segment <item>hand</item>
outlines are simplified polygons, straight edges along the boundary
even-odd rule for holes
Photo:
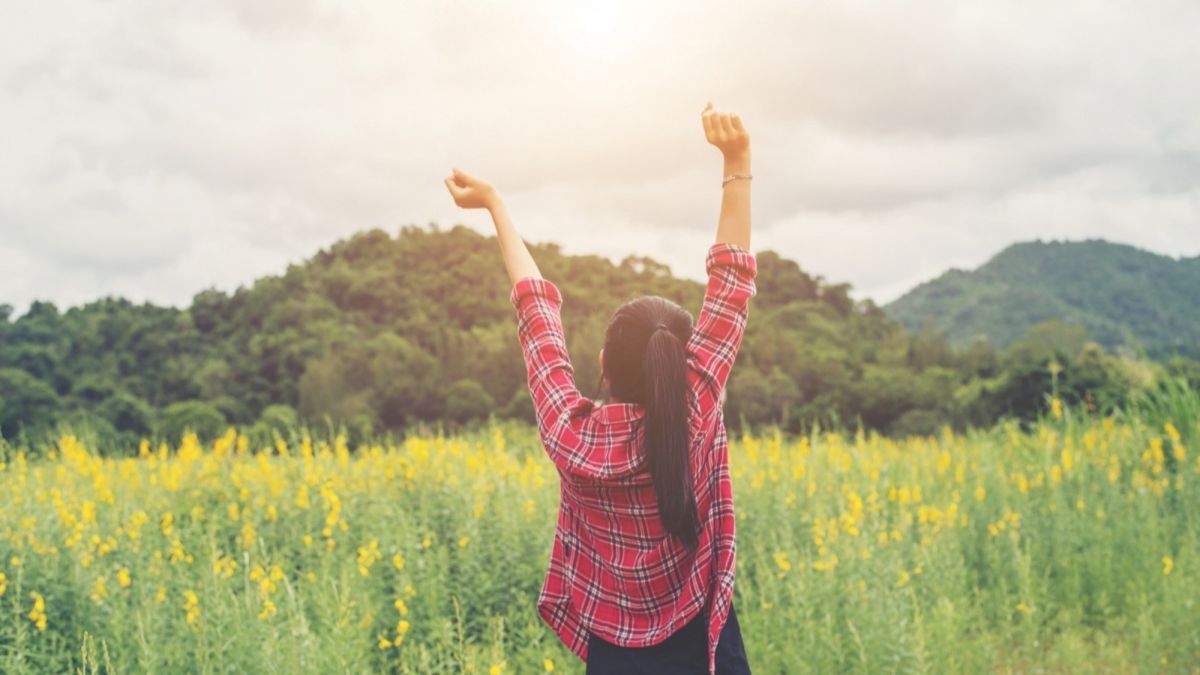
[[[465,173],[455,168],[450,176],[444,179],[445,183],[453,198],[456,205],[464,209],[491,208],[498,198],[498,191],[488,182]]]
[[[729,113],[721,113],[713,110],[710,100],[701,114],[706,140],[720,150],[727,159],[741,159],[749,156],[749,137],[738,115]]]

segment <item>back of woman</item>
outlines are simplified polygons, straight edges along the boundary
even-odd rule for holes
[[[736,554],[734,506],[722,409],[726,385],[747,324],[749,299],[755,295],[756,260],[749,250],[749,140],[737,116],[712,112],[710,104],[701,115],[707,139],[723,151],[726,175],[716,242],[709,247],[705,263],[709,281],[696,325],[687,310],[664,298],[644,295],[619,307],[609,322],[601,354],[603,401],[592,401],[577,390],[561,321],[562,292],[539,273],[493,187],[458,171],[446,182],[459,206],[485,205],[492,213],[513,286],[509,299],[517,313],[517,327],[541,439],[560,476],[560,509],[547,574],[537,601],[538,612],[571,651],[588,663],[588,672],[749,672],[732,603]]]
[[[646,406],[611,403],[593,409],[583,427],[609,440],[595,457],[595,471],[563,471],[561,511],[567,517],[562,527],[566,569],[576,591],[569,601],[590,619],[589,631],[612,644],[637,647],[659,644],[684,626],[704,609],[709,609],[705,633],[715,646],[732,603],[735,560],[735,523],[726,434],[721,405],[726,383],[747,322],[749,298],[755,294],[756,263],[751,253],[733,244],[717,243],[710,248],[706,263],[709,281],[699,320],[685,341],[687,416],[691,486],[698,522],[696,548],[691,551],[679,537],[669,536],[661,517],[653,477],[648,466]],[[604,589],[620,589],[619,593],[589,593],[585,579]]]

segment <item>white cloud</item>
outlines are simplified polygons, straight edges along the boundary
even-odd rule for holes
[[[815,273],[883,302],[950,266],[973,267],[1013,240],[1104,237],[1172,255],[1200,255],[1200,29],[1200,7],[1193,3],[833,2],[796,4],[467,2],[355,3],[232,0],[193,4],[123,0],[104,4],[28,3],[0,27],[0,127],[7,132],[0,174],[0,298],[22,309],[35,297],[70,305],[110,294],[182,305],[208,285],[232,290],[362,228],[461,222],[489,232],[486,213],[456,210],[440,182],[452,165],[485,176],[500,186],[526,239],[559,241],[567,252],[653,256],[698,279],[720,206],[719,157],[703,142],[698,115],[705,99],[742,113],[754,142],[754,249],[776,249]]]

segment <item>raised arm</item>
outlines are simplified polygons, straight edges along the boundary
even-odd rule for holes
[[[603,462],[589,455],[579,428],[594,404],[575,387],[573,366],[570,361],[561,316],[562,295],[557,286],[543,277],[523,241],[519,236],[497,191],[485,181],[455,169],[454,174],[444,180],[457,205],[463,208],[488,208],[495,224],[505,265],[512,282],[509,299],[517,314],[517,333],[526,367],[527,384],[534,404],[540,437],[552,461],[563,470],[592,476],[603,469]]]
[[[521,279],[527,277],[542,279],[541,274],[527,247],[515,229],[506,207],[497,190],[487,181],[465,173],[456,168],[444,181],[458,207],[469,209],[484,208],[488,210],[494,222],[505,266],[511,281],[514,285]]]
[[[702,413],[722,404],[727,381],[741,344],[748,319],[748,302],[756,293],[755,279],[757,272],[756,259],[750,252],[750,178],[739,177],[724,184],[716,242],[709,247],[705,264],[708,280],[703,304],[687,346],[689,369]],[[749,138],[738,115],[714,112],[710,102],[702,113],[702,120],[707,141],[721,150],[724,161],[723,177],[750,175],[750,157]]]
[[[701,114],[706,140],[721,151],[724,165],[723,178],[733,176],[749,176],[751,171],[751,160],[749,136],[745,129],[739,116],[735,114],[715,112],[710,101]],[[746,249],[750,248],[751,219],[750,214],[750,178],[739,177],[724,184],[716,241],[731,243]]]

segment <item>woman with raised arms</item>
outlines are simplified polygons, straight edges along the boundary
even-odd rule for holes
[[[600,352],[602,399],[594,401],[577,391],[561,320],[562,295],[554,283],[543,277],[513,224],[498,190],[486,181],[455,169],[444,181],[458,207],[490,211],[512,287],[510,294],[541,440],[560,477],[560,508],[547,573],[536,603],[539,614],[571,651],[585,661],[587,674],[750,673],[733,603],[735,560],[735,518],[722,407],[727,382],[747,324],[749,299],[755,295],[756,258],[750,253],[750,138],[738,115],[714,111],[710,102],[700,114],[705,138],[723,153],[722,199],[715,240],[706,253],[707,288],[697,320],[673,301],[657,296],[640,296],[614,310]]]

